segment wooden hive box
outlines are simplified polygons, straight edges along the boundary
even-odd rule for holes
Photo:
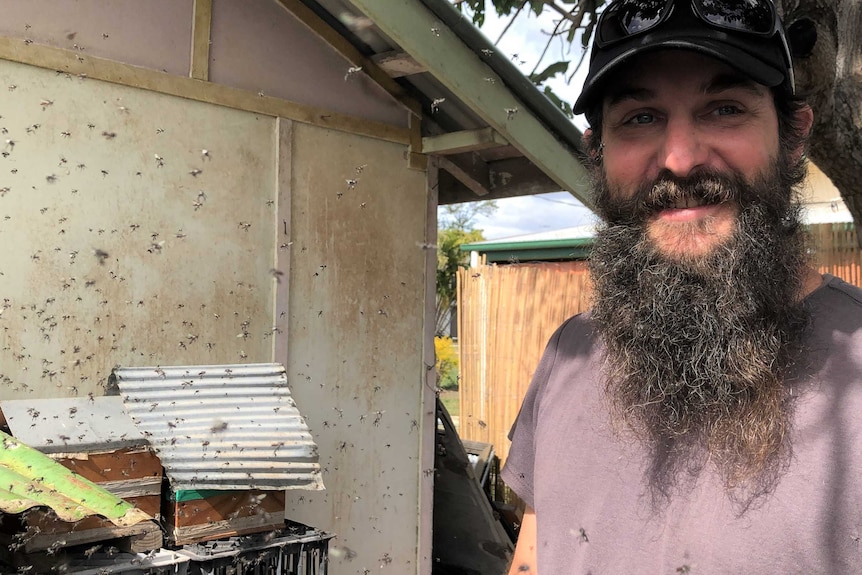
[[[285,527],[285,491],[273,490],[254,490],[232,491],[208,490],[183,490],[171,494],[168,498],[164,512],[167,539],[174,545],[183,545],[227,537],[281,529]]]
[[[30,552],[118,539],[116,546],[127,551],[137,552],[153,550],[162,546],[162,532],[157,522],[160,517],[163,470],[160,460],[126,414],[118,397],[96,397],[31,400],[8,400],[0,402],[0,409],[7,428],[15,438],[44,453],[70,470],[98,485],[114,495],[129,502],[155,519],[127,527],[119,527],[96,514],[75,522],[64,521],[51,511],[40,507],[31,509],[23,514],[22,528],[24,532],[17,537],[24,542],[23,551]]]

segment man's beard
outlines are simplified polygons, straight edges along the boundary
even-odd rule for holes
[[[595,288],[592,317],[606,348],[606,393],[616,420],[635,432],[650,449],[649,485],[652,494],[667,497],[674,488],[697,477],[706,463],[712,465],[733,497],[750,505],[755,497],[772,489],[789,457],[790,397],[787,379],[800,355],[807,318],[800,301],[805,252],[801,222],[788,177],[775,167],[770,174],[750,184],[740,175],[701,174],[684,180],[665,174],[642,188],[630,201],[618,202],[603,176],[597,184],[599,212],[607,222],[597,233],[590,266]],[[665,257],[647,236],[648,216],[684,197],[705,198],[709,203],[734,202],[739,208],[734,234],[703,257]]]

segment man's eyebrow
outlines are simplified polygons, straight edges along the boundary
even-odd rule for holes
[[[741,74],[733,73],[721,73],[707,80],[701,87],[701,91],[705,94],[716,94],[733,89],[741,89],[756,95],[763,95],[767,89],[760,84]],[[637,101],[646,101],[655,96],[655,91],[640,86],[623,84],[608,93],[605,104],[610,108],[624,101],[630,100]]]
[[[622,85],[606,96],[606,103],[608,107],[612,107],[626,100],[645,101],[656,95],[654,91],[643,87]]]
[[[766,88],[760,84],[741,74],[727,73],[718,75],[705,82],[700,89],[706,94],[715,94],[734,89],[742,89],[758,96],[765,94]]]

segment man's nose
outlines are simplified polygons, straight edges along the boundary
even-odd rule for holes
[[[658,157],[659,168],[668,170],[678,177],[686,177],[704,165],[708,156],[708,149],[696,127],[691,121],[672,121],[667,124],[662,147]]]

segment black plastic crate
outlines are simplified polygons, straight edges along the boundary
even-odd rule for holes
[[[333,535],[311,529],[300,533],[282,530],[248,536],[226,538],[199,544],[187,545],[176,551],[189,558],[187,575],[328,575],[328,544]]]

